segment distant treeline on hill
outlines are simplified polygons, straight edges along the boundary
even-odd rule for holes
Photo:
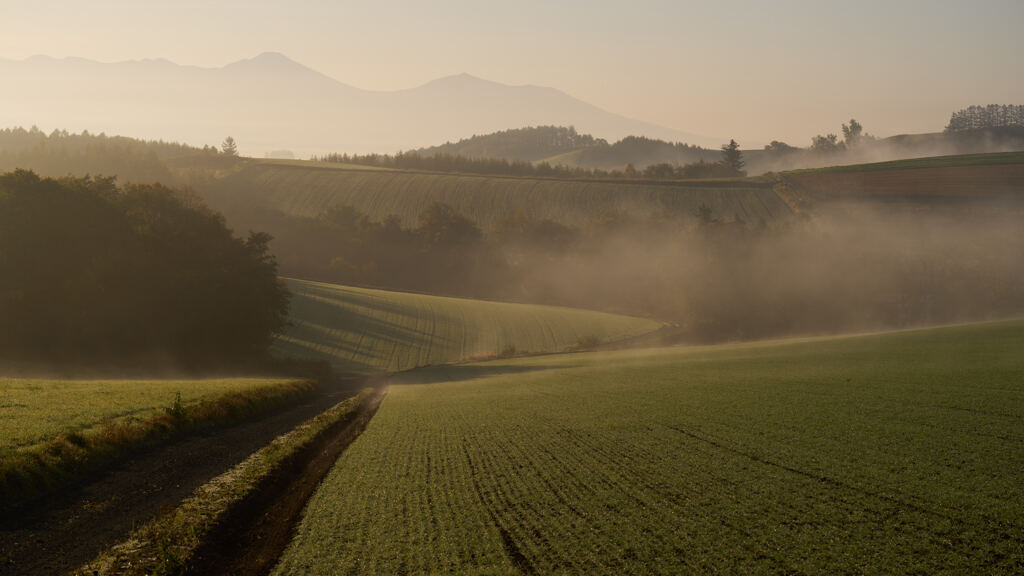
[[[574,127],[548,126],[538,126],[506,130],[484,135],[475,135],[454,143],[450,142],[437,146],[419,149],[414,152],[422,156],[446,155],[473,158],[497,158],[533,162],[577,150],[608,145],[607,141],[596,138],[588,134],[579,134]]]
[[[1024,127],[1024,105],[998,105],[993,104],[985,106],[972,106],[957,111],[952,114],[949,124],[946,128],[946,132],[956,132],[991,128]]]
[[[524,161],[495,158],[474,158],[444,154],[424,156],[416,152],[399,152],[394,155],[380,154],[353,155],[333,153],[320,156],[313,156],[310,160],[323,162],[353,164],[387,168],[441,172],[452,172],[494,175],[508,175],[530,177],[610,177],[611,173],[603,171],[578,168],[571,168],[561,165],[553,166],[545,161],[535,164]]]
[[[382,154],[352,155],[335,153],[312,157],[312,161],[362,165],[385,168],[439,172],[550,178],[631,179],[659,180],[738,177],[746,174],[724,161],[712,162],[701,160],[683,165],[662,162],[649,164],[641,169],[636,169],[632,163],[627,164],[623,170],[606,170],[598,168],[571,167],[563,164],[552,164],[546,161],[536,163],[498,158],[475,158],[439,153],[427,156],[417,152],[400,152],[393,155]]]
[[[276,260],[268,252],[269,235],[251,233],[247,239],[237,238],[226,228],[223,217],[206,209],[197,199],[157,184],[116,187],[112,178],[41,178],[31,171],[20,170],[0,175],[0,319],[0,361],[24,365],[82,364],[111,366],[165,364],[175,367],[200,367],[261,359],[275,334],[285,326],[288,292],[277,278]]]
[[[178,180],[170,167],[179,167],[185,169],[217,169],[233,163],[236,159],[211,146],[200,148],[184,144],[161,141],[147,141],[128,137],[93,134],[87,131],[77,134],[57,129],[48,134],[34,126],[30,129],[16,128],[0,129],[0,171],[26,169],[47,176],[98,174],[117,175],[122,182],[160,182],[171,184]]]

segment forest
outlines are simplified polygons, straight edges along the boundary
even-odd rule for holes
[[[207,209],[197,197],[156,184],[117,186],[113,178],[42,178],[30,171],[19,170],[0,175],[0,317],[4,318],[4,329],[0,334],[0,362],[18,365],[58,366],[68,364],[193,368],[259,361],[273,338],[285,325],[288,302],[287,288],[277,279],[277,264],[269,249],[270,236],[252,232],[244,239],[233,236],[221,216]]]

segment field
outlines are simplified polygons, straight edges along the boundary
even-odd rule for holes
[[[794,184],[801,195],[818,207],[831,203],[864,202],[915,208],[951,208],[959,210],[967,206],[996,211],[1024,209],[1024,153],[1010,153],[989,155],[944,157],[793,172],[786,174],[787,179]]]
[[[660,324],[649,320],[567,308],[503,303],[373,290],[289,279],[288,285],[292,294],[290,329],[274,344],[273,351],[279,355],[330,361],[339,370],[353,372],[398,371],[420,366],[433,365],[514,352],[560,352],[589,340],[606,342],[650,332],[659,328]]]
[[[771,182],[752,180],[673,182],[625,182],[586,180],[543,179],[412,172],[393,170],[371,170],[343,165],[330,167],[315,163],[261,161],[249,163],[236,173],[201,189],[211,206],[228,214],[244,207],[265,206],[295,215],[315,216],[334,205],[351,205],[377,220],[396,214],[405,226],[415,226],[422,211],[434,202],[447,203],[485,229],[493,229],[503,218],[521,212],[534,219],[548,219],[579,227],[610,212],[690,218],[701,204],[709,205],[716,214],[739,215],[748,221],[785,219],[791,215],[790,209],[771,189]]]
[[[838,338],[806,339],[749,344],[550,356],[421,370],[393,379],[389,396],[365,432],[339,461],[307,506],[302,525],[274,574],[458,574],[903,573],[1019,574],[1024,567],[1024,321]]]
[[[794,174],[813,173],[862,172],[893,170],[982,166],[1017,165],[1024,164],[1024,152],[1003,152],[999,153],[951,155],[907,159],[863,164],[836,166],[793,171]]]
[[[63,432],[80,432],[94,428],[116,419],[140,420],[172,407],[179,392],[183,406],[202,400],[210,400],[227,393],[244,392],[280,386],[289,380],[248,378],[191,380],[56,380],[0,378],[0,455],[13,450],[24,450],[53,439]]]

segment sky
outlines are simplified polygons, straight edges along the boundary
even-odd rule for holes
[[[1019,65],[1024,53],[1024,0],[857,0],[690,1],[514,0],[349,1],[345,0],[178,0],[0,1],[0,59],[22,59],[38,54],[113,62],[161,57],[180,64],[216,67],[274,50],[340,81],[363,89],[390,90],[414,87],[440,77],[464,72],[501,83],[551,86],[612,112],[687,132],[739,140],[744,146],[778,140],[805,147],[814,134],[836,132],[852,117],[877,136],[942,130],[954,110],[973,104],[1024,104],[1024,76]]]

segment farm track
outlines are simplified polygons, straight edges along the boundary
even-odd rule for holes
[[[377,385],[375,394],[362,405],[354,417],[339,422],[335,428],[323,434],[319,440],[296,455],[293,461],[272,475],[230,512],[214,532],[205,538],[189,567],[188,574],[195,576],[230,574],[252,576],[268,574],[294,535],[294,530],[310,497],[333,466],[340,455],[361,433],[376,412],[386,393],[386,386]]]
[[[0,574],[17,574],[21,576],[50,575],[73,570],[125,537],[129,532],[165,510],[175,506],[212,478],[230,469],[275,438],[339,402],[357,393],[364,383],[364,377],[348,377],[337,379],[298,403],[287,408],[241,424],[200,433],[123,460],[112,467],[54,498],[38,509],[0,520]]]

